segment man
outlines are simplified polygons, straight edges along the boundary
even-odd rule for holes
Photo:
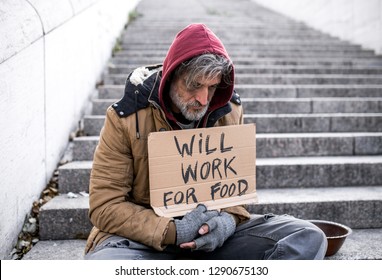
[[[149,132],[242,124],[243,114],[238,94],[234,94],[234,67],[223,45],[216,35],[203,24],[191,24],[177,34],[169,50],[162,66],[142,67],[135,70],[127,79],[124,97],[108,109],[105,122],[94,157],[90,183],[90,204],[89,217],[94,226],[90,234],[86,248],[86,259],[175,259],[179,258],[212,259],[322,259],[325,255],[327,243],[323,232],[311,223],[288,216],[262,215],[250,215],[244,206],[236,206],[214,211],[207,210],[204,205],[198,205],[195,209],[184,216],[173,219],[157,216],[150,206],[147,139]]]

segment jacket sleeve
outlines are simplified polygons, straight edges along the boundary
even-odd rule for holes
[[[89,203],[89,217],[94,226],[104,232],[110,233],[126,237],[152,247],[158,250],[164,250],[163,242],[171,219],[157,216],[152,209],[129,202],[128,198],[133,186],[133,161],[129,139],[124,130],[121,121],[112,108],[108,108],[105,123],[100,135],[100,139],[94,155],[93,165],[91,173],[89,191],[90,196]]]

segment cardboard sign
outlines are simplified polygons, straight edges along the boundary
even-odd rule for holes
[[[209,210],[219,209],[232,206],[257,202],[256,185],[256,130],[254,124],[219,127],[150,133],[148,138],[150,195],[151,205],[157,215],[168,217],[181,216],[195,208],[200,203],[206,205]]]

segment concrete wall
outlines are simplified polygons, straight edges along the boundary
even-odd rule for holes
[[[30,211],[33,201],[39,198],[41,192],[45,187],[64,152],[67,145],[69,134],[75,130],[104,67],[110,57],[113,46],[128,19],[129,12],[134,9],[139,0],[0,0],[0,162],[0,258],[5,260],[17,240],[17,236],[21,229],[26,215]]]
[[[257,3],[286,15],[294,19],[300,20],[317,29],[351,42],[359,44],[365,48],[374,50],[377,54],[382,54],[382,0],[251,0]]]

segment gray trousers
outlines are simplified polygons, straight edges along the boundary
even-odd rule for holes
[[[284,260],[298,259],[303,260],[324,259],[327,246],[327,241],[323,232],[317,227],[309,222],[286,215],[276,216],[272,214],[266,215],[252,215],[250,220],[238,226],[234,234],[219,248],[212,252],[194,251],[182,249],[174,245],[168,246],[164,251],[160,252],[152,248],[126,238],[115,235],[98,244],[94,251],[88,253],[84,258],[89,259],[103,260],[107,259],[124,260],[129,259],[158,260],[193,259],[220,260],[218,259],[233,260]]]

